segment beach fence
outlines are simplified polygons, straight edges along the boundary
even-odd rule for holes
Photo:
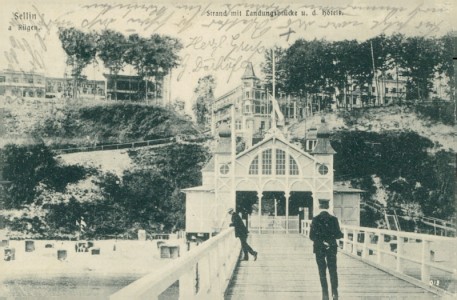
[[[19,240],[0,237],[0,252],[2,256],[1,261],[7,262],[15,260],[20,261],[28,260],[34,257],[41,260],[45,259],[52,263],[52,261],[72,261],[86,257],[92,257],[96,260],[100,259],[104,260],[109,257],[114,258],[120,255],[125,257],[136,256],[142,257],[146,259],[159,259],[157,260],[177,259],[190,249],[189,245],[186,240],[184,232],[168,233],[149,233],[144,230],[139,230],[137,233],[136,241],[131,239],[119,239],[113,235],[111,239],[103,240],[49,240],[31,239]],[[132,248],[133,243],[136,247]]]

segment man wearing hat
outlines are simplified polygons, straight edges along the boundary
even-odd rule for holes
[[[322,211],[318,215],[313,218],[310,231],[310,239],[314,242],[313,249],[316,258],[323,295],[323,299],[325,300],[329,299],[328,285],[326,275],[327,266],[328,267],[330,278],[332,294],[332,299],[338,299],[338,288],[337,265],[337,261],[336,257],[338,248],[336,240],[342,238],[343,234],[340,229],[338,219],[334,216],[330,215],[328,211],[329,207],[329,200],[323,199],[319,199],[319,207]]]
[[[248,232],[248,231],[244,223],[239,215],[235,212],[233,208],[229,208],[228,212],[231,216],[231,222],[230,226],[233,226],[235,230],[235,236],[239,238],[241,243],[242,251],[243,249],[244,256],[243,260],[247,261],[249,258],[248,253],[249,253],[254,257],[254,261],[257,260],[257,255],[258,253],[251,248],[247,242]]]

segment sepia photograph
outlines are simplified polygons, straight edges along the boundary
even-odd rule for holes
[[[141,299],[308,300],[457,299],[457,78],[457,4],[451,0],[300,0],[181,1],[107,0],[2,0],[0,16],[0,299],[69,299],[118,300]]]

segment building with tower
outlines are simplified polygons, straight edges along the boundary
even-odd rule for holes
[[[247,147],[261,140],[265,134],[271,127],[271,115],[275,114],[278,119],[278,125],[283,126],[297,121],[304,117],[305,113],[305,109],[301,104],[300,99],[283,93],[276,93],[276,101],[273,101],[271,93],[256,75],[252,64],[248,63],[241,79],[241,84],[235,88],[215,99],[212,106],[211,125],[212,133],[215,134],[217,128],[223,123],[228,122],[230,123],[232,118],[230,110],[233,104],[235,108],[235,136],[243,138]]]
[[[219,126],[217,144],[212,158],[202,170],[202,185],[182,190],[186,193],[186,232],[191,235],[200,235],[207,237],[225,227],[226,212],[229,207],[236,208],[248,222],[251,231],[292,233],[299,231],[300,213],[304,212],[303,219],[310,219],[320,212],[318,204],[320,200],[329,200],[330,208],[343,224],[359,225],[360,190],[334,185],[333,157],[335,152],[330,143],[330,133],[324,119],[318,128],[316,145],[310,153],[289,142],[276,124],[276,120],[272,119],[271,127],[261,141],[237,155],[235,151],[235,128],[229,129],[228,124],[224,123]],[[235,107],[231,108],[231,116],[235,115]]]

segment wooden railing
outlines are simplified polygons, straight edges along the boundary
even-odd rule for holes
[[[457,244],[457,239],[455,238],[381,229],[343,225],[340,226],[345,236],[339,242],[341,251],[396,276],[434,292],[450,296],[455,293],[455,284],[457,280],[457,256],[455,251]],[[309,237],[311,221],[305,220],[302,224],[302,234]]]
[[[167,138],[161,138],[153,140],[140,141],[124,143],[106,144],[101,144],[89,146],[73,147],[61,149],[55,149],[54,152],[60,154],[64,154],[81,152],[104,151],[109,150],[132,149],[141,147],[154,146],[166,146],[170,145],[175,142],[175,137],[169,137]]]
[[[181,257],[172,262],[156,272],[141,278],[110,296],[110,300],[141,299],[158,299],[161,294],[177,281],[179,281],[179,299],[223,299],[225,291],[229,283],[237,262],[240,251],[240,244],[234,235],[234,228],[228,228],[186,253]]]
[[[454,223],[448,221],[430,217],[421,217],[420,221],[425,224],[433,227],[435,236],[440,234],[445,236],[449,236],[449,234],[455,236],[457,231]]]
[[[299,216],[267,216],[263,215],[259,217],[258,215],[251,215],[249,218],[248,227],[251,232],[259,233],[278,233],[282,234],[287,233],[299,233]]]

